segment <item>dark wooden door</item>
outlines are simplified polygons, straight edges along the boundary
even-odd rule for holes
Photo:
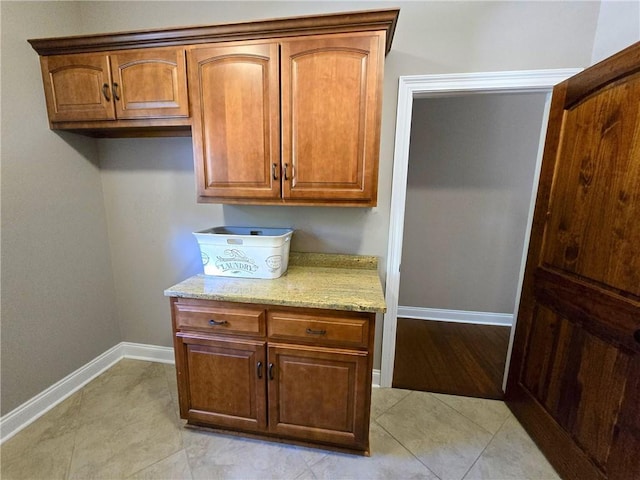
[[[190,422],[248,431],[265,431],[267,424],[266,404],[265,363],[266,346],[264,341],[243,340],[207,337],[182,333],[178,333],[176,339],[176,353],[179,382],[181,416]]]
[[[554,89],[547,137],[506,395],[507,403],[561,475],[568,479],[640,479],[640,47],[639,43],[560,84]]]
[[[364,352],[324,348],[287,345],[268,346],[269,376],[268,384],[269,406],[269,431],[276,434],[314,441],[364,449],[368,448],[368,416],[371,377],[368,373],[368,353]]]
[[[186,70],[185,48],[152,48],[114,52],[110,53],[111,70],[113,78],[112,89],[116,107],[116,112],[119,119],[139,118],[188,117],[189,113]]]
[[[243,43],[208,47],[201,47],[191,50],[188,55],[191,102],[193,112],[193,144],[198,196],[230,200],[236,199],[272,199],[280,197],[280,126],[278,48],[278,43]]]
[[[282,93],[282,144],[284,177],[283,194],[285,199],[299,200],[312,199],[332,201],[359,201],[375,207],[377,195],[377,174],[381,102],[382,71],[385,39],[383,32],[370,32],[306,37],[283,41],[281,46],[282,64],[281,71]]]

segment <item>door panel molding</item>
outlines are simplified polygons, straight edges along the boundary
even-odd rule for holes
[[[550,105],[551,93],[554,86],[581,71],[581,69],[536,70],[430,75],[400,76],[399,83],[390,218],[387,260],[387,272],[385,297],[388,311],[384,314],[380,386],[391,387],[393,373],[397,324],[400,275],[406,195],[411,122],[413,103],[413,98],[428,98],[442,95],[533,92],[547,92],[547,97],[541,132],[534,182],[531,193],[532,197],[524,246],[514,311],[519,303],[520,294],[529,239],[529,233],[533,215],[533,207],[538,180]],[[503,389],[506,385],[506,378],[513,341],[513,327],[508,351]]]

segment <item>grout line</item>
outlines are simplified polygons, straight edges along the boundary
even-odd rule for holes
[[[482,429],[484,431],[494,436],[495,434],[484,427],[469,417],[452,406],[448,404],[436,396],[432,394],[433,398],[434,398],[463,417],[470,421],[475,425]],[[509,416],[507,415],[501,424],[501,426],[496,430],[496,434],[500,429]],[[469,398],[478,398],[476,397],[466,397]],[[501,400],[490,400],[492,401],[499,401]],[[480,399],[483,400],[489,400],[491,399]],[[426,393],[431,393],[430,391]]]
[[[390,436],[406,451],[429,471],[437,480],[441,480],[441,477],[436,474],[430,469],[428,465],[423,462],[408,448],[396,437],[383,426],[374,419],[371,420],[376,423],[376,424]],[[414,392],[411,391],[409,395]],[[408,395],[404,397],[405,399]]]
[[[402,390],[409,392],[401,398],[392,405],[387,408],[379,414],[376,418],[379,418],[391,409],[397,405],[409,396],[412,392],[411,390],[402,389]],[[397,390],[401,390],[401,389],[397,389]]]
[[[503,421],[500,426],[492,436],[491,440],[488,442],[478,456],[463,476],[461,480],[465,480],[465,479],[471,470],[478,461],[482,456],[491,443],[492,443],[497,435],[502,429],[509,418],[509,414]]]

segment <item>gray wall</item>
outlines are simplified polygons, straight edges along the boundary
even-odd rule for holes
[[[513,313],[519,271],[528,216],[546,93],[514,93],[510,94],[472,94],[416,100],[413,109],[399,303],[404,306],[505,313]]]
[[[3,162],[2,191],[2,391],[2,412],[8,411],[121,340],[170,346],[169,309],[162,289],[201,269],[191,231],[220,224],[290,225],[297,229],[292,247],[300,250],[370,254],[380,256],[382,279],[385,273],[398,76],[413,74],[578,67],[590,64],[599,7],[599,2],[216,2],[2,2],[2,134]],[[392,52],[388,55],[385,71],[378,208],[348,209],[196,205],[191,150],[189,139],[87,140],[72,134],[60,135],[48,131],[37,57],[26,42],[26,38],[235,21],[291,15],[390,7],[402,7]],[[376,364],[378,368],[382,323],[378,321]],[[115,325],[113,305],[119,322]]]
[[[77,5],[62,3],[24,3],[2,2],[2,167],[1,190],[2,198],[1,291],[1,401],[3,414],[16,407],[119,342],[121,337],[117,319],[100,171],[97,165],[97,146],[94,141],[71,134],[59,135],[50,131],[47,122],[38,60],[26,39],[39,36],[68,35],[77,32],[81,24]]]
[[[601,3],[595,37],[591,63],[593,64],[611,55],[636,42],[640,41],[640,3],[638,0],[624,1],[612,1],[608,0]]]

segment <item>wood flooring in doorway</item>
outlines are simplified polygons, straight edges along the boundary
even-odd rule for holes
[[[398,318],[397,327],[396,349],[393,380],[393,387],[407,389],[493,399],[503,399],[503,393],[501,388],[510,331],[510,327],[445,322]]]

